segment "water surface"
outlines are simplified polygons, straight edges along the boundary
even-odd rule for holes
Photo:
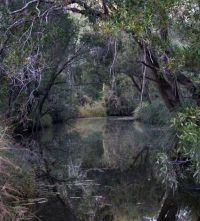
[[[145,125],[128,118],[101,118],[99,119],[80,119],[64,125],[57,125],[41,133],[39,139],[40,145],[42,149],[42,156],[45,162],[46,169],[52,186],[56,186],[54,190],[56,197],[52,197],[47,203],[40,206],[37,215],[43,221],[74,221],[74,220],[87,221],[152,221],[157,219],[161,209],[166,190],[164,186],[155,171],[155,162],[157,151],[163,139],[168,139],[165,135],[165,129]],[[197,215],[196,210],[193,218],[191,208],[187,203],[187,196],[182,197],[178,207],[177,216],[179,221],[196,220]]]

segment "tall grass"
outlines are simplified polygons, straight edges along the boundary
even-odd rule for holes
[[[103,117],[107,116],[106,112],[106,108],[105,105],[103,101],[97,101],[91,104],[85,104],[85,105],[80,107],[79,110],[79,116],[84,118],[85,116],[85,118],[90,117]]]

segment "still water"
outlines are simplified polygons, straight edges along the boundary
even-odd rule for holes
[[[49,129],[43,131],[38,138],[41,148],[40,154],[42,155],[43,163],[46,174],[43,178],[46,185],[46,190],[49,194],[48,202],[38,206],[36,214],[41,221],[149,221],[157,220],[162,207],[166,191],[165,185],[163,185],[156,171],[156,154],[163,141],[168,142],[165,129],[157,128],[145,125],[128,118],[103,118],[101,119],[80,119],[65,125],[57,125]],[[195,193],[195,199],[192,194],[181,192],[177,198],[177,206],[171,206],[172,210],[174,209],[178,221],[198,221],[198,206],[196,202],[200,195]],[[161,219],[161,221],[171,221],[176,220],[171,218]]]

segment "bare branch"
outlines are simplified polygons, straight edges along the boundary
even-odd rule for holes
[[[159,68],[157,68],[148,64],[144,61],[138,61],[136,62],[141,63],[147,67],[153,70],[157,70],[158,72]]]
[[[35,3],[39,2],[39,0],[33,0],[27,3],[21,8],[17,10],[11,12],[11,14],[14,14],[22,12],[25,10],[31,5]]]

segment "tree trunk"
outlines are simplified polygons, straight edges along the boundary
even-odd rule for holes
[[[156,81],[157,86],[161,96],[162,97],[165,104],[169,110],[170,111],[174,111],[179,105],[180,107],[180,98],[179,94],[176,79],[171,76],[167,75],[167,73],[163,73],[160,69],[159,63],[154,51],[147,45],[144,45],[144,49],[145,53],[146,61],[145,65],[149,68],[150,73]]]
[[[177,202],[174,196],[172,195],[168,195],[166,199],[165,199],[160,212],[158,217],[157,221],[175,221],[177,220],[177,216],[178,208]]]
[[[139,93],[142,93],[142,90],[141,85],[138,84],[133,75],[129,74],[128,76],[129,76],[133,83],[133,84]],[[149,92],[148,84],[146,82],[145,87],[144,96],[150,104],[152,103],[151,100]]]

